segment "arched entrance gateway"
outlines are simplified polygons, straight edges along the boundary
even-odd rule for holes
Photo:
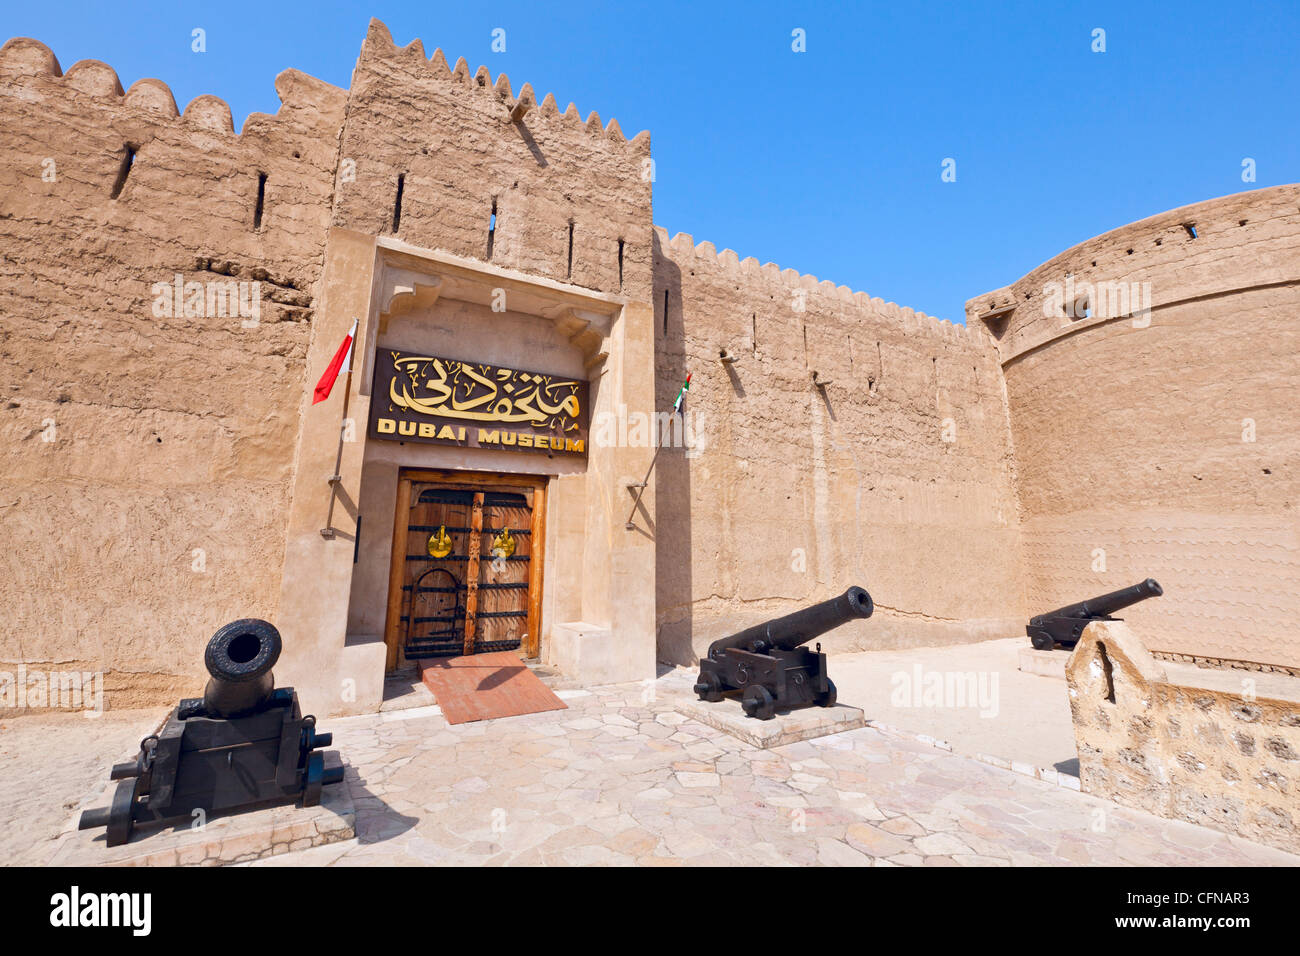
[[[358,328],[347,420],[343,420],[342,389],[306,411],[300,441],[281,603],[281,630],[286,632],[285,678],[339,700],[336,712],[372,712],[381,701],[384,673],[424,658],[505,650],[558,664],[582,680],[639,680],[654,675],[654,551],[648,527],[625,528],[630,486],[640,481],[650,451],[592,443],[592,421],[604,411],[653,408],[652,313],[648,307],[611,295],[381,238],[334,229],[326,251],[326,297],[311,348],[308,379],[313,383],[356,316]],[[330,479],[340,426],[345,440],[337,482]],[[331,528],[323,528],[332,493],[337,495]]]

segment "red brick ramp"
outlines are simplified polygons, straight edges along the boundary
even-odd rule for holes
[[[567,707],[513,652],[497,652],[466,656],[420,660],[422,680],[432,693],[448,723],[454,724],[563,709]]]

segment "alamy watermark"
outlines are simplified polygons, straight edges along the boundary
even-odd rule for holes
[[[255,281],[217,280],[185,282],[181,273],[176,273],[171,282],[157,282],[152,285],[150,293],[153,297],[152,313],[155,318],[219,318],[234,317],[241,318],[243,327],[255,327],[260,320],[261,284]]]
[[[1131,316],[1134,328],[1145,328],[1151,324],[1151,282],[1086,281],[1076,282],[1072,275],[1066,277],[1064,282],[1049,282],[1044,287],[1043,315],[1050,318],[1064,315],[1073,320],[1088,318],[1112,319]]]
[[[72,885],[67,893],[62,892],[51,895],[49,923],[54,928],[128,928],[135,937],[150,936],[151,928],[152,894],[147,892],[83,892],[78,885]]]
[[[704,435],[704,417],[697,411],[688,409],[678,413],[669,411],[652,413],[628,410],[627,405],[619,404],[614,411],[602,411],[595,415],[591,433],[593,445],[599,447],[642,448],[658,447],[685,448],[687,457],[696,457],[706,446]]]
[[[897,671],[891,677],[891,706],[902,708],[936,708],[977,709],[981,718],[995,718],[999,712],[999,673],[992,672],[925,671],[918,662],[910,671]]]
[[[54,671],[28,670],[26,664],[19,664],[16,672],[0,669],[0,709],[12,710],[47,709],[83,711],[86,717],[99,717],[103,712],[103,673],[94,671]]]

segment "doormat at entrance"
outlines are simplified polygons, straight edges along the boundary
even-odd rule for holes
[[[432,693],[448,723],[454,724],[563,709],[568,708],[513,652],[497,652],[467,656],[420,660],[422,680]]]

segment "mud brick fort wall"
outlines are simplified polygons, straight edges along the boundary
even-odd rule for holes
[[[143,79],[124,92],[111,68],[90,60],[64,71],[38,41],[11,40],[0,55],[0,484],[0,596],[9,610],[0,629],[0,660],[104,670],[113,706],[167,702],[201,685],[203,641],[235,616],[277,617],[289,511],[311,394],[306,357],[320,333],[328,249],[368,236],[626,300],[625,314],[652,323],[655,409],[668,409],[687,370],[694,374],[687,407],[699,427],[692,447],[663,449],[650,488],[659,658],[684,664],[722,632],[865,583],[878,601],[875,618],[835,635],[830,648],[949,643],[1022,633],[1027,614],[1155,575],[1167,594],[1129,612],[1153,650],[1300,665],[1300,644],[1284,622],[1298,600],[1295,325],[1300,234],[1295,186],[1257,191],[1190,207],[1200,232],[1188,239],[1186,209],[1135,224],[1074,248],[1008,288],[972,299],[962,327],[654,227],[650,140],[496,75],[393,40],[373,21],[347,91],[288,69],[275,80],[283,104],[276,116],[252,115],[237,134],[225,103],[203,95],[180,111],[162,82]],[[1041,286],[1066,273],[1152,283],[1155,310],[1146,330],[1121,321],[1042,319]],[[257,282],[261,317],[154,315],[154,283]],[[629,499],[610,494],[584,503],[602,511],[581,564],[591,572],[604,536],[620,534]],[[1090,571],[1094,547],[1107,549],[1107,573]],[[1242,418],[1256,422],[1256,443],[1240,443]],[[616,481],[641,480],[643,462]]]
[[[14,40],[0,54],[0,126],[4,128],[0,181],[0,501],[4,528],[0,547],[1,659],[64,668],[103,669],[117,704],[173,698],[178,678],[193,677],[214,623],[233,616],[276,616],[286,508],[306,353],[330,207],[344,91],[289,69],[275,80],[283,104],[276,116],[252,115],[238,135],[225,102],[201,95],[180,112],[169,89],[159,80],[143,79],[124,92],[112,67],[87,59],[63,72],[53,54],[36,41]],[[258,283],[262,315],[255,328],[244,328],[237,316],[156,317],[154,283],[173,283],[178,273],[184,282],[233,281]],[[260,176],[264,176],[261,222],[255,224]]]
[[[687,368],[693,373],[689,408],[699,416],[700,448],[660,455],[659,510],[658,591],[661,654],[681,663],[700,656],[711,640],[790,608],[833,596],[852,584],[868,586],[877,601],[875,616],[826,636],[827,647],[880,647],[948,643],[1012,634],[1023,627],[1022,575],[1011,454],[1000,372],[987,335],[794,272],[678,235],[670,240],[661,229],[656,246],[657,369],[659,407],[669,407]],[[724,349],[735,361],[720,361]]]
[[[371,235],[390,235],[414,246],[436,249],[600,291],[645,300],[649,295],[651,248],[650,134],[644,131],[629,142],[613,119],[604,127],[595,111],[582,120],[574,103],[561,113],[553,94],[546,93],[539,103],[527,82],[514,92],[505,73],[492,77],[485,66],[472,73],[463,58],[450,67],[439,49],[429,57],[418,39],[402,49],[395,46],[386,28],[375,20],[365,41],[350,90],[340,156],[355,166],[355,183],[341,179],[333,216],[333,225]],[[521,103],[527,110],[522,123],[509,122],[510,108]],[[399,178],[401,182],[401,209],[394,229]],[[494,211],[495,223],[490,256],[487,239]]]
[[[1153,652],[1293,666],[1300,661],[1300,445],[1300,187],[1291,185],[1253,191],[1183,207],[1109,232],[1056,256],[1012,285],[969,300],[967,311],[971,326],[983,325],[995,335],[1006,383],[1022,513],[1027,605],[1045,609],[1152,576],[1162,584],[1166,597],[1141,603],[1123,613]],[[1138,302],[1111,311],[1097,290],[1086,318],[1042,306],[1046,288],[1069,277],[1077,290],[1121,287],[1149,294],[1149,315],[1134,315]],[[1095,549],[1105,551],[1105,574],[1093,571]]]

